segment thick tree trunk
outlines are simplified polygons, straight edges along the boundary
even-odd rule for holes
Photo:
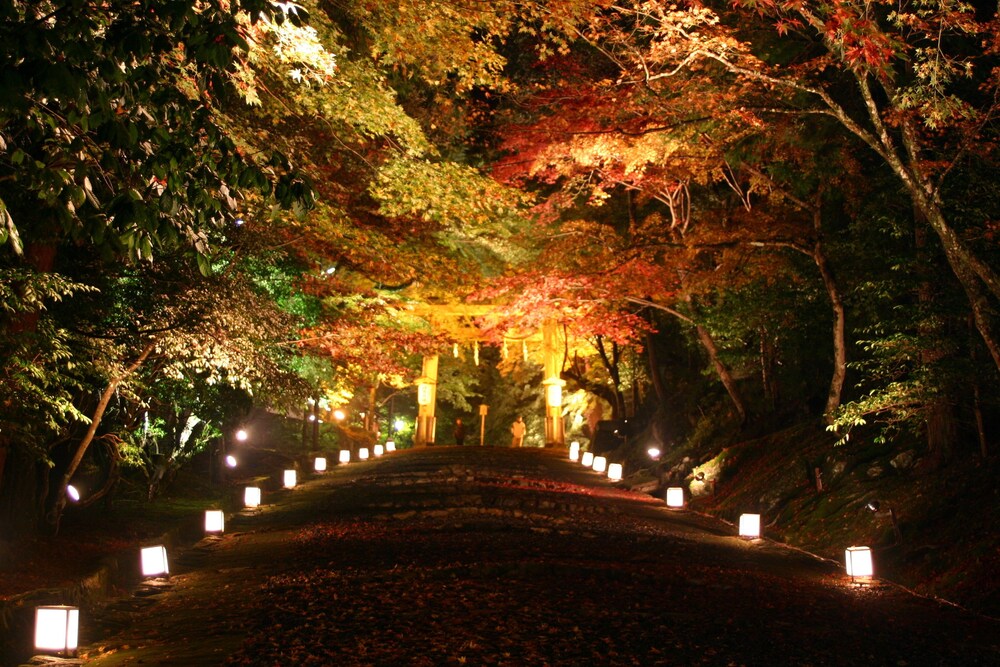
[[[699,340],[708,353],[710,360],[726,390],[739,416],[741,425],[746,422],[746,409],[731,373],[719,357],[718,350],[712,337],[706,328],[700,325],[696,325],[696,330]]]
[[[846,376],[847,365],[846,342],[846,318],[844,305],[836,282],[825,255],[820,238],[817,236],[811,255],[821,275],[834,316],[833,333],[833,372],[824,411],[824,418],[828,424],[833,422],[833,414],[840,405]],[[814,225],[819,233],[819,210],[815,212]]]

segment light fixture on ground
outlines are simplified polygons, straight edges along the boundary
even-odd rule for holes
[[[235,438],[237,441],[244,442],[248,439],[248,432],[243,429],[238,429],[235,434]]]
[[[325,457],[316,457],[314,463],[314,472],[325,472],[327,469],[327,461]]]
[[[283,487],[289,489],[294,488],[297,483],[297,472],[293,469],[286,469],[283,474]]]
[[[369,457],[369,453],[368,448],[359,448],[358,455],[359,460],[367,460]]]
[[[666,503],[668,507],[676,509],[683,508],[684,506],[684,493],[682,487],[669,487],[666,492]]]
[[[160,545],[142,548],[140,552],[140,559],[142,575],[145,577],[156,577],[170,574],[169,573],[166,548]]]
[[[607,461],[606,457],[602,456],[595,456],[592,463],[592,469],[596,472],[602,473],[606,471],[607,465]]]
[[[653,460],[658,460],[661,455],[661,450],[657,447],[654,446],[647,449],[647,455]]]
[[[34,645],[36,650],[65,655],[72,655],[78,647],[79,613],[79,607],[60,605],[47,605],[35,607],[35,630]]]
[[[873,576],[873,561],[870,548],[866,546],[851,546],[845,550],[845,562],[847,573],[851,578],[852,582],[859,583],[869,582]]]
[[[616,463],[611,463],[608,467],[608,478],[612,481],[621,481],[623,473],[622,464]]]
[[[587,451],[582,454],[581,460],[581,464],[585,467],[592,467],[594,459],[594,453]]]
[[[339,457],[338,459],[340,463],[349,463],[351,456],[350,450],[342,449],[339,453]]]
[[[205,533],[220,533],[224,532],[224,514],[222,510],[206,510],[205,515]]]
[[[740,516],[739,525],[739,537],[746,539],[756,539],[760,537],[760,514],[755,514],[745,513]]]
[[[569,454],[569,460],[574,461],[578,461],[580,454],[580,444],[577,440],[570,443]]]
[[[258,487],[246,487],[244,493],[244,505],[249,508],[257,508],[261,503],[261,489]]]
[[[236,468],[238,463],[236,457],[232,455],[226,455],[225,460],[226,466],[230,468]]]
[[[381,457],[384,453],[384,448],[382,444],[375,444],[373,449],[374,457]]]
[[[392,440],[388,440],[385,444],[385,448],[387,452],[392,452],[396,451],[396,443]]]

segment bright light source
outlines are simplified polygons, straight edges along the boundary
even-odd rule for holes
[[[557,407],[562,405],[562,386],[559,384],[551,384],[546,387],[546,400],[548,405],[551,406]]]
[[[248,435],[247,431],[243,429],[239,429],[235,434],[236,441],[244,442],[248,439]]]
[[[358,451],[358,458],[361,460],[367,460],[369,457],[369,452],[367,448],[360,448]]]
[[[336,270],[336,266],[330,266],[332,267],[328,267],[325,271],[326,275],[331,275],[335,273],[337,269]]]
[[[668,507],[675,508],[682,508],[684,505],[684,493],[682,487],[668,487],[666,494],[666,503]]]
[[[592,469],[596,472],[602,473],[606,471],[607,463],[607,459],[603,456],[595,456],[592,463]]]
[[[49,652],[68,654],[75,652],[78,646],[79,607],[60,605],[35,607],[35,635],[34,644],[36,649]]]
[[[72,485],[67,485],[66,489],[67,497],[73,502],[77,502],[80,500],[81,496],[77,488]]]
[[[587,451],[582,454],[581,463],[584,467],[592,467],[594,459],[594,453]]]
[[[244,493],[244,505],[249,508],[257,508],[261,503],[261,489],[258,487],[246,487]]]
[[[154,577],[169,574],[166,548],[161,545],[142,548],[140,552],[141,569],[143,577]]]
[[[350,462],[351,454],[350,450],[342,449],[339,453],[339,457],[338,459],[340,463],[345,463],[345,464]]]
[[[617,463],[613,463],[608,465],[608,474],[609,480],[614,481],[621,481],[623,472],[622,464]]]
[[[384,448],[382,444],[375,444],[373,448],[373,452],[375,457],[381,457],[384,453]]]
[[[847,574],[854,580],[859,578],[870,579],[873,575],[873,562],[870,548],[866,546],[851,546],[845,550],[845,559]]]
[[[327,469],[327,461],[325,457],[317,457],[314,462],[314,472],[325,472]]]
[[[206,510],[205,515],[205,533],[219,533],[224,532],[224,514],[222,510]]]
[[[651,459],[656,460],[660,458],[662,452],[659,448],[655,447],[651,447],[646,450],[648,455]]]
[[[580,444],[577,440],[570,443],[569,454],[569,459],[572,461],[578,461],[580,454]]]
[[[292,469],[287,469],[289,470],[284,470],[283,477],[283,484],[284,488],[290,489],[295,487],[297,483],[297,477],[296,470]]]
[[[343,421],[346,417],[346,413],[341,409],[335,409],[333,413],[334,419],[338,421]]]
[[[388,452],[392,452],[396,451],[396,443],[392,440],[388,440],[385,444],[386,451]]]
[[[239,227],[245,224],[245,220],[242,218],[237,218],[234,220],[234,224]]]
[[[739,537],[750,539],[755,539],[760,537],[760,515],[745,513],[740,516],[739,527]]]
[[[236,457],[232,455],[227,455],[225,459],[226,466],[230,468],[236,468],[238,463]]]
[[[312,414],[311,413],[308,417],[308,421],[312,422],[317,420],[316,415]]]
[[[417,387],[417,399],[419,405],[429,405],[431,402],[431,385],[426,383],[420,383]]]

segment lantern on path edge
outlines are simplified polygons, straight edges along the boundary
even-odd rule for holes
[[[669,487],[666,492],[666,503],[668,507],[675,509],[683,508],[684,504],[684,493],[682,487]]]
[[[853,583],[861,583],[870,582],[873,576],[873,561],[870,548],[866,546],[851,546],[845,550],[845,562],[847,574],[850,576]]]
[[[738,533],[739,537],[746,539],[756,539],[760,537],[760,514],[755,514],[745,513],[740,516]]]
[[[297,484],[297,475],[296,470],[292,469],[285,469],[283,475],[283,487],[287,489],[294,488]]]
[[[244,493],[244,505],[249,508],[257,508],[261,503],[261,489],[258,487],[246,487]]]
[[[594,458],[594,454],[588,451],[583,453],[581,459],[581,464],[585,467],[592,467]]]
[[[314,461],[314,471],[318,473],[325,472],[327,469],[327,461],[325,457],[316,457]]]
[[[205,510],[205,533],[220,533],[224,532],[224,514],[222,510]]]
[[[602,456],[595,456],[592,463],[592,469],[596,472],[602,473],[606,471],[607,465],[607,461],[606,457]]]
[[[580,454],[580,444],[577,440],[570,443],[569,452],[569,460],[574,461],[578,461]]]
[[[340,463],[345,464],[350,462],[351,455],[350,450],[342,449],[339,453],[339,459],[338,459]]]
[[[621,481],[623,472],[622,464],[618,463],[612,463],[608,465],[608,476],[609,480],[614,481]]]
[[[147,577],[156,577],[169,574],[166,548],[160,544],[156,546],[145,547],[140,550],[140,559],[142,576]]]
[[[368,448],[363,447],[358,449],[358,458],[361,460],[367,460],[369,457],[369,452]]]
[[[34,646],[36,650],[65,655],[70,655],[76,652],[78,644],[79,608],[74,606],[60,605],[46,605],[35,608],[35,631]]]

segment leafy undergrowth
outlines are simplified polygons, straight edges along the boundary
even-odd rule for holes
[[[935,469],[914,449],[912,462],[895,466],[891,461],[901,453],[899,448],[859,441],[836,447],[831,437],[813,424],[730,446],[692,469],[687,482],[696,495],[692,506],[735,523],[742,512],[761,513],[765,535],[841,562],[846,546],[865,545],[873,548],[878,575],[922,593],[944,598],[985,614],[1000,618],[1000,584],[995,575],[1000,569],[1000,534],[994,529],[1000,505],[1000,491],[996,482],[1000,469],[997,456],[985,462],[969,453]],[[815,483],[815,470],[819,468],[823,485],[819,492]],[[707,482],[701,486],[693,477],[704,470]],[[876,500],[879,509],[873,512],[867,505]]]

